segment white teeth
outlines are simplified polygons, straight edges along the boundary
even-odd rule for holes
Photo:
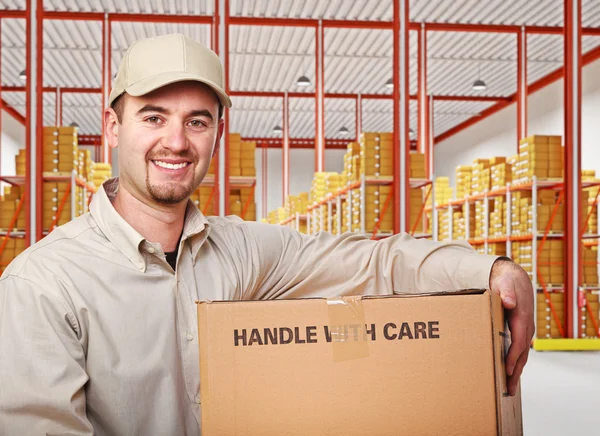
[[[183,168],[189,164],[185,162],[184,163],[174,164],[169,163],[160,161],[154,161],[155,164],[160,167],[168,169],[172,169],[174,170]]]

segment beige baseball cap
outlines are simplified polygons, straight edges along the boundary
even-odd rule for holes
[[[211,50],[199,42],[193,40],[181,34],[170,34],[152,38],[142,39],[135,42],[129,47],[120,64],[109,99],[109,107],[116,98],[125,92],[133,96],[142,96],[168,84],[183,81],[198,81],[208,86],[215,92],[223,106],[230,108],[232,104],[230,99],[224,90],[224,77],[222,65],[218,56]]]

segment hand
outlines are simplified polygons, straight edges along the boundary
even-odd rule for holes
[[[500,295],[507,314],[507,320],[511,335],[512,342],[506,357],[506,371],[508,378],[508,391],[509,395],[515,395],[521,374],[527,361],[531,342],[535,329],[533,307],[534,292],[531,281],[528,275],[520,266],[508,259],[498,259],[492,266],[490,278],[490,289]]]

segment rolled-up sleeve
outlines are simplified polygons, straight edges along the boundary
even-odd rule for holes
[[[450,291],[472,288],[481,289],[488,288],[492,265],[498,257],[479,254],[465,242],[442,243],[414,238],[407,234],[399,234],[376,242],[358,234],[348,233],[338,236],[323,232],[313,236],[303,235],[288,228],[258,223],[249,223],[247,239],[251,246],[252,265],[246,265],[247,269],[254,268],[252,273],[244,276],[252,278],[243,285],[245,289],[244,298],[253,299],[323,297],[354,295],[411,294]]]
[[[75,317],[61,297],[45,290],[39,285],[21,277],[10,275],[0,279],[0,434],[5,435],[89,435],[93,434],[93,429],[86,416],[86,404],[84,386],[88,380],[85,368],[85,355]]]

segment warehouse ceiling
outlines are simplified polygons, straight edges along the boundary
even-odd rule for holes
[[[468,96],[509,97],[516,92],[517,51],[515,34],[434,31],[428,33],[428,87],[434,98],[434,134],[438,136],[494,105],[495,102],[435,101],[435,96]],[[313,85],[303,88],[296,85],[298,76],[305,75],[315,84],[315,32],[313,27],[281,27],[230,25],[230,88],[235,91],[314,92]],[[393,32],[388,29],[360,29],[326,28],[324,32],[325,62],[325,93],[392,95],[384,83],[392,77]],[[44,20],[44,86],[55,87],[99,88],[101,84],[102,25],[100,21],[68,21]],[[544,26],[562,26],[563,0],[410,0],[410,22]],[[231,17],[392,21],[392,0],[230,0]],[[207,16],[214,14],[214,1],[186,0],[43,0],[46,11],[94,12]],[[282,99],[274,97],[248,97],[234,96],[230,131],[240,133],[245,137],[277,137],[272,128],[282,123]],[[112,22],[112,75],[128,45],[139,38],[178,31],[210,46],[212,26],[202,24]],[[19,74],[25,67],[25,19],[3,18],[1,22],[1,78],[3,86],[24,86]],[[563,44],[561,35],[535,34],[528,37],[528,83],[532,84],[561,67],[563,60]],[[63,95],[63,124],[78,123],[83,134],[99,134],[101,130],[101,95],[92,93],[69,93]],[[345,138],[337,131],[345,126],[353,137],[356,110],[354,99],[330,98],[325,103],[325,132],[327,138]],[[315,131],[314,98],[290,98],[290,133],[293,138],[312,138]],[[392,131],[392,100],[364,99],[362,129],[368,131]],[[600,28],[600,1],[583,0],[583,26]],[[417,93],[417,31],[410,31],[410,93]],[[25,111],[25,92],[2,91],[2,98],[23,115]],[[44,93],[44,124],[55,125],[55,93]],[[25,0],[0,0],[0,10],[21,10],[25,9]],[[584,54],[600,46],[600,36],[584,36],[582,45]],[[413,100],[410,105],[410,127],[417,131],[417,103]],[[472,84],[479,76],[489,85],[485,91],[472,91]]]

